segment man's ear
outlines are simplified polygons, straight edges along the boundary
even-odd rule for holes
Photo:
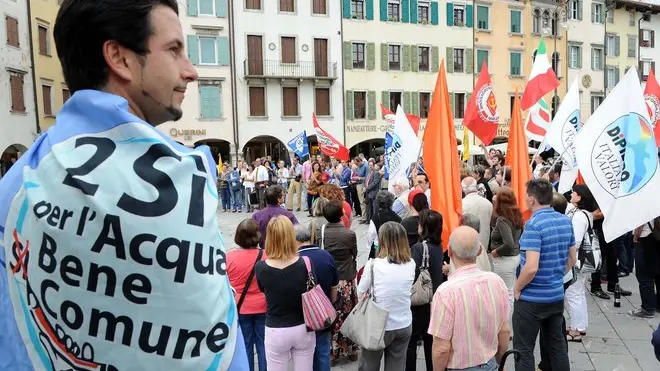
[[[107,65],[111,72],[120,78],[127,81],[132,80],[131,68],[133,63],[137,63],[134,53],[128,49],[122,46],[117,42],[113,40],[107,40],[102,47],[103,56]]]

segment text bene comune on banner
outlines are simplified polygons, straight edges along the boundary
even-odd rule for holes
[[[89,248],[91,252],[99,254],[103,251],[103,258],[96,262],[83,263],[76,255],[65,255],[58,251],[58,242],[53,234],[35,230],[35,235],[26,237],[40,242],[36,254],[30,250],[32,257],[37,259],[37,267],[47,274],[32,291],[46,314],[74,331],[82,331],[91,337],[107,341],[120,343],[128,347],[137,347],[146,353],[181,359],[185,357],[199,357],[202,343],[213,353],[221,352],[229,335],[229,325],[220,321],[209,329],[174,328],[170,326],[157,324],[144,320],[138,323],[126,313],[115,312],[121,305],[103,308],[95,308],[79,304],[91,302],[84,294],[64,297],[60,292],[61,285],[66,285],[110,298],[124,299],[136,305],[149,305],[150,295],[162,295],[154,291],[148,273],[158,274],[156,286],[184,285],[191,274],[226,276],[226,256],[223,249],[197,242],[145,233],[138,234],[125,240],[119,215],[105,214],[101,231]],[[80,212],[80,216],[76,218],[76,212],[55,206],[47,201],[39,201],[31,208],[34,215],[57,230],[67,228],[66,219],[74,221],[71,225],[74,233],[82,237],[85,219],[92,220],[97,213],[86,205]],[[12,270],[28,265],[20,255],[24,246],[12,249],[14,264],[9,264]],[[124,262],[145,266],[144,270],[130,268],[131,273],[122,277],[117,272],[127,270]],[[153,269],[169,270],[172,274],[162,274]],[[108,261],[108,252],[117,260]],[[191,258],[194,273],[189,270]],[[168,276],[173,282],[163,282]],[[84,313],[83,307],[88,307],[88,313]]]

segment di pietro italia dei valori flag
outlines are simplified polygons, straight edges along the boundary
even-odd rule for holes
[[[603,229],[605,240],[609,242],[660,215],[660,198],[657,193],[660,188],[660,176],[657,149],[652,125],[637,74],[636,68],[632,67],[578,133],[576,140],[576,157],[581,174],[594,196],[604,216]]]
[[[558,192],[563,194],[571,190],[578,175],[578,170],[577,163],[575,159],[575,140],[580,128],[580,109],[578,77],[576,76],[561,104],[546,134],[546,141],[554,150],[562,156],[562,169],[558,188]]]
[[[440,64],[440,69],[437,79],[425,131],[422,149],[425,162],[425,169],[431,184],[431,209],[438,211],[443,217],[442,241],[444,251],[448,249],[448,239],[451,233],[459,225],[459,218],[462,213],[462,191],[460,183],[460,171],[456,137],[446,78],[444,59]]]
[[[559,86],[559,82],[548,60],[545,43],[543,37],[541,37],[530,76],[525,88],[521,102],[521,108],[523,111],[529,109],[544,96]]]
[[[417,158],[420,152],[420,141],[408,121],[406,115],[399,104],[394,123],[390,128],[386,134],[386,140],[385,165],[391,179],[403,178],[407,178],[409,168],[412,163],[417,163]],[[394,182],[389,182],[389,187],[390,193],[393,189]]]
[[[655,76],[654,70],[652,68],[647,79],[644,93],[644,97],[647,105],[650,121],[654,127],[654,133],[656,142],[656,146],[660,147],[660,125],[658,125],[660,121],[660,87]]]
[[[481,71],[478,79],[474,91],[467,105],[463,123],[471,131],[486,145],[490,144],[496,135],[499,123],[499,116],[495,96],[485,59],[482,64]],[[463,145],[465,150],[468,144],[464,141]]]
[[[324,155],[334,158],[346,161],[350,160],[349,159],[349,151],[342,143],[338,141],[330,134],[320,127],[315,114],[312,114],[314,128],[316,132],[320,148]]]

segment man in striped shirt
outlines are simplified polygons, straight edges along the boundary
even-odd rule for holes
[[[533,214],[526,224],[520,240],[521,260],[517,279],[514,285],[514,295],[515,301],[512,321],[514,334],[513,347],[522,353],[520,359],[516,364],[516,371],[535,371],[533,352],[540,329],[543,328],[543,342],[546,346],[552,371],[570,371],[568,353],[562,321],[564,308],[564,296],[563,277],[576,262],[576,244],[572,224],[569,218],[555,211],[550,206],[552,202],[554,187],[548,180],[536,179],[527,182],[526,201],[528,208]]]
[[[507,287],[502,279],[494,273],[481,271],[476,264],[476,259],[483,248],[479,241],[479,234],[472,227],[460,226],[452,233],[449,240],[449,256],[457,268],[437,290],[433,298],[430,323],[428,333],[434,336],[433,347],[433,364],[435,370],[467,370],[496,371],[502,356],[508,347],[510,334],[509,319],[509,300]]]

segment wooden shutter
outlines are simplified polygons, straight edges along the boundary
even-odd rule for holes
[[[230,66],[229,40],[227,36],[216,36],[217,47],[218,59],[218,64],[222,66]]]
[[[446,7],[447,13],[446,11],[447,17],[447,26],[452,26],[454,25],[453,12],[453,3],[449,2],[447,2]]]
[[[330,116],[330,97],[329,92],[330,94],[329,88],[315,88],[315,111],[318,116]]]
[[[402,56],[403,54],[402,63],[402,69],[405,73],[406,72],[411,70],[411,46],[409,45],[403,45],[402,48]]]
[[[392,110],[397,108],[393,107],[395,108],[390,107],[390,96],[389,91],[382,91],[381,94],[381,102],[382,106],[386,108]]]
[[[188,35],[187,38],[187,42],[188,58],[194,66],[199,64],[199,50],[198,37],[195,35]]]
[[[6,22],[7,42],[10,46],[19,47],[20,45],[18,29],[18,20],[12,17],[6,16]]]
[[[226,18],[228,9],[227,8],[227,1],[229,0],[215,0],[215,6],[216,16],[222,18]]]
[[[614,36],[615,46],[615,51],[614,49],[615,56],[619,56],[620,54],[620,36]]]
[[[439,70],[440,59],[439,54],[439,47],[435,46],[431,47],[431,64],[432,62],[431,68],[431,72],[438,72]]]
[[[47,28],[40,26],[38,26],[38,35],[39,49],[39,53],[43,55],[49,55],[48,44],[48,32]]]
[[[298,116],[298,91],[297,87],[282,87],[283,111],[283,116]]]
[[[410,4],[409,0],[401,0],[400,2],[401,16],[401,22],[404,23],[409,23],[410,21]]]
[[[470,74],[474,73],[474,60],[473,49],[465,49],[465,73],[469,73]]]
[[[367,43],[366,46],[366,53],[365,57],[366,61],[365,60],[367,70],[374,70],[375,68],[375,43]]]
[[[380,43],[381,59],[381,70],[386,71],[390,70],[389,69],[389,61],[388,48],[388,44],[384,43]]]
[[[10,75],[11,97],[11,104],[12,102],[11,111],[14,112],[25,112],[24,93],[24,76],[20,75]]]
[[[650,34],[650,47],[654,48],[654,30],[649,30]]]
[[[295,37],[281,37],[281,63],[296,63],[296,41]]]
[[[352,50],[352,43],[349,41],[344,41],[343,44],[343,59],[344,69],[352,69],[353,67]]]
[[[473,27],[473,21],[474,17],[473,10],[473,5],[468,4],[467,6],[466,4],[466,21],[465,23],[467,27]]]
[[[411,93],[411,112],[412,114],[420,116],[420,93],[416,91]]]
[[[376,101],[376,92],[374,91],[368,91],[367,94],[367,118],[370,120],[375,120],[377,116],[376,111],[377,113],[376,106],[377,108]]]
[[[250,112],[250,116],[255,117],[261,117],[266,116],[265,107],[265,87],[253,87],[249,87],[249,96]]]
[[[327,39],[315,38],[314,41],[314,52],[315,72],[315,76],[326,77],[328,76],[328,49],[327,47],[328,43]]]
[[[187,7],[187,14],[188,16],[192,16],[194,17],[198,15],[198,0],[188,0]]]
[[[439,23],[439,9],[438,2],[436,1],[432,1],[430,6],[431,20],[430,20],[432,25],[438,25]]]
[[[247,35],[248,75],[254,75],[259,76],[263,75],[263,51],[262,36],[258,35]]]
[[[454,72],[454,68],[453,47],[447,47],[446,50],[446,65],[447,73],[452,73]]]
[[[295,10],[295,5],[294,7],[295,0],[280,0],[280,11],[283,12],[294,12]]]
[[[63,104],[66,103],[71,96],[70,90],[65,88],[62,89]]]
[[[261,0],[245,0],[246,2],[246,9],[257,10],[261,10]]]
[[[327,11],[326,2],[326,0],[313,0],[313,8],[312,10],[313,14],[320,14],[325,15]]]
[[[411,98],[411,92],[407,91],[404,91],[402,95],[402,105],[405,113],[407,114],[412,113],[411,108],[411,103],[412,105]]]
[[[52,90],[51,86],[46,85],[42,85],[42,93],[43,105],[44,115],[48,116],[52,116],[53,115],[52,108]]]
[[[354,95],[353,91],[349,90],[348,89],[345,93],[345,116],[347,120],[353,120],[354,118]]]
[[[380,10],[380,21],[386,22],[387,20],[388,22],[388,15],[387,8],[388,0],[380,0],[379,8]]]

